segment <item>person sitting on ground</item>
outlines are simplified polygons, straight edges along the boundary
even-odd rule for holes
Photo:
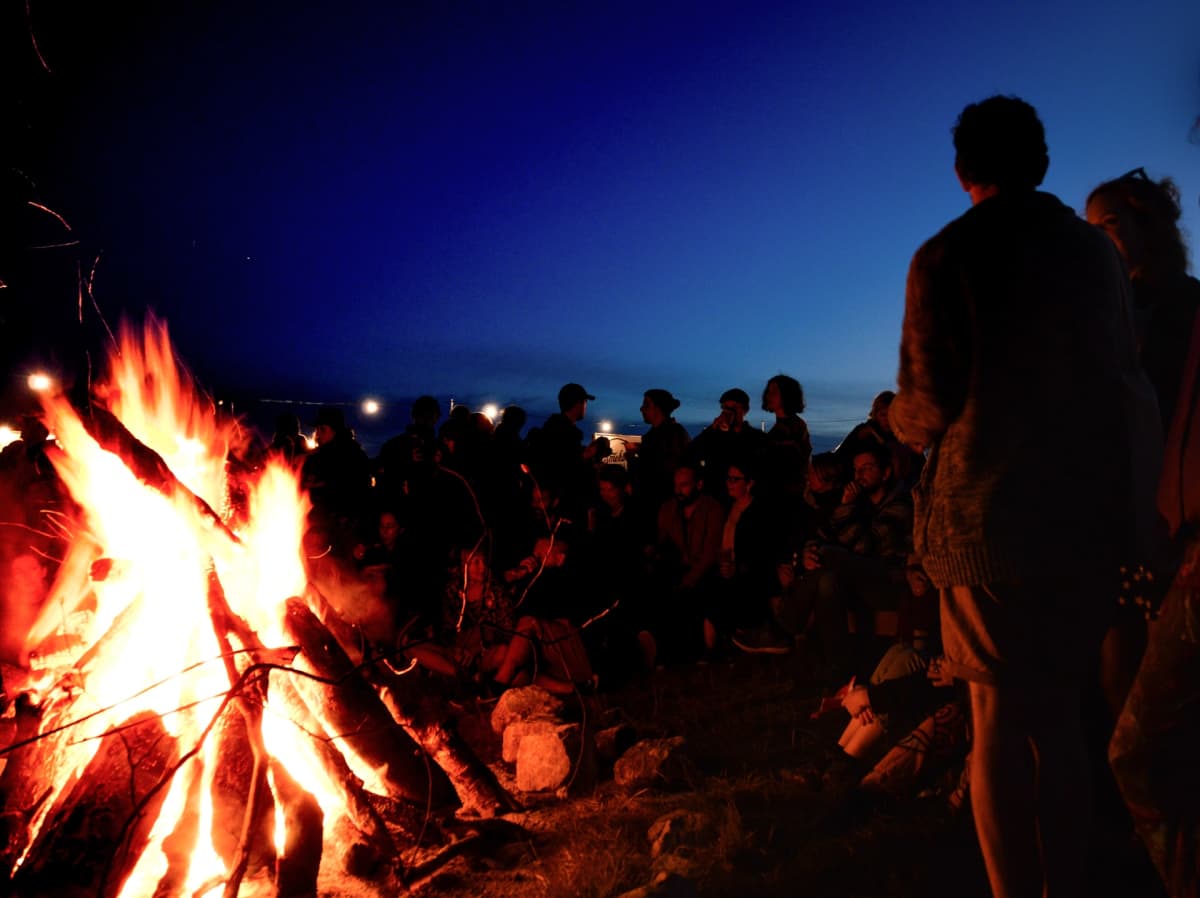
[[[866,441],[854,457],[854,479],[844,488],[840,503],[817,538],[806,543],[802,559],[804,575],[787,584],[775,609],[774,622],[788,634],[804,633],[811,622],[820,637],[827,675],[832,682],[843,682],[856,672],[863,661],[849,632],[847,614],[853,615],[860,643],[867,641],[874,628],[872,611],[896,609],[906,588],[903,562],[912,549],[913,505],[907,489],[893,478],[886,448]],[[735,635],[735,645],[748,652],[777,652],[783,650],[780,632],[752,631]],[[781,567],[780,576],[790,579]]]
[[[896,479],[911,486],[916,483],[924,462],[923,456],[901,442],[893,432],[890,421],[890,407],[897,395],[891,390],[883,390],[874,398],[867,421],[856,426],[834,450],[840,462],[848,467],[859,447],[865,444],[877,444],[887,448],[893,460],[893,471]]]
[[[442,675],[484,681],[500,669],[513,636],[517,631],[512,597],[508,588],[491,574],[485,555],[477,550],[463,549],[460,555],[460,563],[451,572],[444,598],[440,628],[436,642],[418,641],[403,645],[405,653],[426,668]]]
[[[724,486],[727,467],[733,459],[753,459],[763,450],[766,435],[752,427],[746,420],[750,404],[749,395],[739,387],[724,391],[720,398],[721,411],[717,418],[696,437],[688,447],[687,458],[697,469],[706,492],[727,507],[729,498]]]
[[[711,604],[720,557],[725,513],[721,504],[704,492],[697,468],[684,463],[675,472],[675,495],[660,506],[657,523],[657,542],[652,555],[653,587],[656,605],[651,611],[656,624],[653,628],[661,653],[670,658],[688,657],[708,644],[703,641],[703,610]]]
[[[634,454],[635,459],[632,469],[635,491],[644,507],[652,511],[657,509],[672,495],[674,471],[683,460],[690,440],[688,433],[671,415],[681,404],[668,390],[658,388],[647,390],[640,410],[644,420],[649,426]]]
[[[578,578],[568,562],[570,554],[569,532],[563,531],[538,540],[533,552],[534,565],[521,567],[522,577],[504,578],[513,584],[515,599],[513,608],[519,615],[515,630],[494,677],[495,681],[504,686],[534,684],[556,694],[570,694],[585,685],[594,685],[594,673],[578,628],[586,623],[578,603],[580,588]]]
[[[377,586],[380,594],[390,601],[398,598],[400,589],[398,567],[402,563],[401,542],[403,530],[398,517],[393,511],[385,509],[379,513],[376,522],[375,539],[369,543],[360,543],[355,546],[352,553],[358,568],[369,582]]]
[[[589,530],[583,564],[583,578],[587,585],[594,614],[605,614],[583,633],[584,641],[601,677],[607,682],[620,681],[639,667],[653,669],[656,651],[647,610],[647,589],[646,550],[653,542],[652,532],[647,529],[645,515],[638,512],[626,470],[618,465],[604,465],[598,473],[599,502],[589,515]]]
[[[704,622],[704,646],[711,652],[717,645],[718,634],[727,638],[737,628],[763,625],[769,614],[768,600],[776,588],[774,565],[779,549],[779,532],[763,503],[755,498],[756,476],[754,465],[738,459],[727,467],[726,484],[731,503],[722,531],[721,555],[718,567],[719,579],[715,600],[706,611]]]

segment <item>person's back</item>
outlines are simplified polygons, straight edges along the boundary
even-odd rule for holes
[[[935,303],[944,287],[962,292],[965,302],[940,304],[938,315],[906,320],[902,390],[891,410],[892,421],[903,420],[906,434],[941,433],[929,465],[935,497],[954,496],[952,503],[933,500],[917,527],[917,547],[935,580],[944,583],[1036,575],[1074,563],[1089,564],[1124,545],[1130,442],[1113,410],[1133,367],[1129,300],[1119,260],[1109,241],[1051,195],[1030,191],[984,199],[927,243],[915,256],[909,284],[917,302]],[[955,340],[953,361],[933,356],[950,347]]]
[[[970,764],[972,810],[993,893],[996,897],[1078,894],[1085,845],[1075,814],[1089,801],[1080,693],[1094,666],[1117,584],[1116,567],[1133,547],[1135,461],[1155,434],[1143,433],[1147,404],[1154,429],[1154,399],[1136,358],[1128,283],[1115,249],[1102,233],[1081,221],[1054,196],[1037,192],[1050,162],[1042,125],[1033,107],[1013,97],[994,97],[964,109],[954,130],[957,175],[973,207],[921,247],[910,266],[896,398],[888,415],[895,435],[912,446],[932,449],[916,495],[915,547],[932,582],[939,587],[947,671],[969,683],[974,738]]]

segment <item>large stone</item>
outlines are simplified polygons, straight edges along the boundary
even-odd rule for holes
[[[521,736],[516,758],[516,783],[519,791],[532,792],[555,790],[577,794],[588,792],[595,788],[596,780],[595,747],[588,732],[578,724],[563,724],[549,728],[531,727]]]
[[[536,686],[511,688],[502,693],[492,713],[491,720],[492,729],[497,734],[502,734],[510,724],[520,721],[558,719],[563,707],[561,700],[545,690]]]
[[[653,787],[674,788],[693,784],[699,776],[694,766],[683,752],[685,740],[681,737],[645,740],[636,744],[618,759],[614,767],[614,782],[630,791]]]
[[[515,764],[519,755],[520,744],[525,736],[531,733],[554,733],[562,725],[551,719],[535,719],[531,720],[513,722],[506,727],[503,733],[502,746],[502,759],[508,763]]]

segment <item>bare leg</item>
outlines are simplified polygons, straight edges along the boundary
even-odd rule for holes
[[[1019,710],[1003,691],[972,681],[969,685],[973,720],[973,741],[969,770],[972,810],[977,832],[994,898],[1032,898],[1043,894],[1037,830],[1035,763],[1031,744],[1020,719]]]
[[[1087,828],[1079,824],[1089,816],[1086,758],[1077,690],[1055,686],[1039,686],[1036,693],[1029,689],[993,687],[971,682],[970,687],[975,738],[969,764],[973,814],[993,893],[998,898],[1017,898],[1041,895],[1045,898],[1070,898],[1079,894]]]
[[[517,625],[517,633],[510,640],[507,651],[494,677],[497,682],[504,685],[512,684],[517,673],[524,667],[532,666],[535,656],[535,649],[532,639],[537,633],[537,627],[532,618],[522,618]]]

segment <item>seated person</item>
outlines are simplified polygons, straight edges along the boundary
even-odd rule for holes
[[[892,477],[889,456],[884,446],[864,444],[854,456],[854,479],[844,488],[840,503],[817,538],[806,544],[802,560],[804,575],[793,579],[790,570],[779,569],[780,577],[788,580],[776,609],[775,622],[789,634],[804,633],[810,628],[810,620],[820,636],[828,674],[834,682],[843,681],[856,671],[860,660],[848,629],[847,612],[856,615],[856,631],[863,638],[874,630],[870,612],[881,609],[896,610],[907,589],[904,568],[912,543],[912,502],[907,490]],[[755,644],[754,634],[740,634],[735,644],[747,651],[770,651]]]
[[[637,511],[629,474],[620,465],[603,465],[598,473],[598,502],[591,510],[582,568],[591,604],[591,616],[603,615],[584,631],[583,638],[605,681],[620,680],[639,667],[653,668],[656,652],[648,611],[647,551],[653,543],[653,534],[646,528],[646,516]]]
[[[668,656],[693,656],[700,648],[715,648],[715,631],[703,628],[704,611],[712,602],[718,570],[725,517],[724,509],[717,500],[703,492],[697,468],[688,463],[677,468],[674,477],[675,496],[665,501],[659,509],[657,521],[657,541],[651,554],[652,594],[656,603],[650,610],[654,622],[653,633],[660,649]],[[713,639],[711,645],[703,640],[702,635]]]
[[[727,467],[726,484],[731,503],[722,531],[721,553],[718,568],[719,579],[716,600],[706,611],[704,626],[705,646],[710,649],[715,646],[718,633],[730,634],[736,627],[757,626],[765,622],[769,613],[768,601],[776,586],[774,564],[778,553],[779,531],[763,502],[755,498],[756,469],[749,461],[736,460]]]
[[[583,685],[592,685],[594,676],[591,664],[580,636],[581,614],[577,602],[580,584],[568,564],[570,548],[565,534],[559,533],[538,540],[533,553],[534,565],[522,563],[520,576],[504,577],[517,585],[514,612],[519,614],[515,630],[493,679],[504,686],[534,684],[556,694],[570,694]]]
[[[493,675],[499,670],[516,629],[512,595],[502,582],[492,575],[482,552],[462,549],[459,565],[453,569],[445,591],[441,624],[436,642],[423,641],[404,645],[405,652],[424,667],[444,675],[480,679]]]

